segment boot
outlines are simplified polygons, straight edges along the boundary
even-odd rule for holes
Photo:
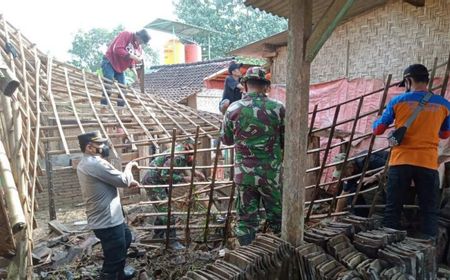
[[[125,105],[125,101],[124,100],[119,98],[117,101],[117,106],[120,107],[124,107]]]
[[[126,266],[121,273],[120,271],[119,273],[118,280],[127,280],[132,279],[135,275],[136,274],[136,270],[131,266]]]
[[[104,97],[100,99],[102,100],[100,101],[101,105],[108,105],[108,100]]]
[[[174,250],[181,250],[185,248],[181,243],[176,240],[171,240],[169,244],[170,248]],[[169,237],[172,238],[176,238],[176,231],[175,229],[171,229],[169,232]]]

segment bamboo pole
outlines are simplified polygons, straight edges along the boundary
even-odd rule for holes
[[[83,77],[85,88],[85,95],[87,96],[89,104],[91,108],[95,118],[96,118],[97,122],[101,129],[104,136],[105,137],[108,139],[110,144],[111,150],[116,158],[118,158],[119,157],[114,145],[113,144],[109,135],[108,135],[106,130],[96,111],[95,105],[93,103],[89,90],[88,91],[86,76],[85,71],[83,71]]]
[[[336,125],[340,110],[340,106],[337,106],[335,110],[334,119],[333,117],[332,127],[328,138],[327,147],[324,154],[318,176],[317,177],[317,181],[314,190],[311,204],[310,204],[306,217],[306,221],[308,221],[312,212],[312,207],[313,209],[314,202],[318,194],[318,190],[325,166],[327,161],[330,148],[334,133]]]
[[[103,81],[102,81],[99,76],[99,80],[102,86],[104,93],[104,97],[106,98],[108,105],[113,113],[114,116],[117,122],[122,129],[125,134],[127,138],[130,143],[134,141],[133,137],[130,134],[114,108],[114,106],[111,102],[110,98],[104,86]],[[86,91],[88,91],[87,86],[86,84]]]
[[[0,139],[0,171],[1,179],[0,184],[5,194],[5,199],[7,203],[8,207],[9,218],[13,232],[16,233],[22,230],[26,227],[26,222],[24,212],[17,188],[14,179],[11,166],[2,141]]]
[[[142,107],[146,110],[149,115],[155,122],[163,131],[168,137],[171,137],[170,133],[167,131],[163,124],[160,123],[160,122],[155,116],[154,112],[150,111],[149,107],[145,105],[141,98],[139,94],[138,95],[132,87],[131,90],[136,99],[138,100]]]
[[[357,110],[355,116],[355,120],[352,127],[352,130],[346,151],[345,150],[345,155],[344,160],[341,166],[340,170],[345,170],[348,160],[354,136],[356,129],[358,123],[359,117],[364,99],[364,97],[361,97],[358,104]],[[337,194],[341,192],[342,188],[341,189],[342,184],[343,172],[340,172],[337,185],[338,186],[338,190],[334,193],[332,202],[328,213],[330,217],[336,202],[336,198]]]
[[[33,221],[34,218],[35,204],[35,190],[37,183],[37,169],[39,156],[39,152],[38,147],[40,140],[40,120],[41,122],[40,115],[41,115],[40,104],[39,71],[40,71],[41,63],[37,56],[37,52],[34,48],[35,56],[35,62],[36,66],[35,66],[36,82],[35,86],[36,88],[35,92],[36,96],[36,118],[35,139],[35,143],[33,169],[31,196],[31,213],[30,217]]]
[[[53,61],[51,57],[49,57],[47,63],[47,93],[50,99],[51,104],[56,122],[63,146],[66,154],[70,156],[70,152],[68,146],[60,120],[54,97],[53,95],[51,86],[52,82],[52,69]]]
[[[10,134],[6,135],[9,139],[10,149],[10,158],[12,158],[14,163],[12,171],[16,184],[20,199],[20,203],[25,217],[26,223],[29,224],[29,220],[27,220],[27,212],[29,204],[28,189],[28,185],[25,176],[25,167],[22,146],[22,113],[19,104],[19,99],[17,94],[11,96],[11,100],[8,99],[5,105],[10,108],[11,113],[8,117],[12,116],[9,127],[10,127]],[[27,251],[30,249],[27,238],[26,226],[23,230],[19,231],[16,235],[16,241],[17,247],[16,254],[10,264],[11,274],[11,278],[26,278],[27,258]],[[11,71],[16,74],[15,58],[10,51],[9,55]],[[6,42],[10,45],[9,33],[5,23],[5,19],[3,19]]]
[[[443,81],[440,95],[444,97],[445,97],[445,95],[448,85],[450,73],[450,52],[449,55],[447,59],[447,63]]]
[[[159,150],[159,146],[155,139],[147,128],[136,114],[130,105],[127,99],[120,88],[120,87],[117,82],[115,84],[119,93],[121,97],[124,101],[126,106],[135,120],[143,130],[145,134],[150,140],[153,145]],[[105,92],[107,95],[105,87],[101,78],[98,76],[99,79],[103,89]]]
[[[204,236],[204,240],[205,244],[208,241],[207,236],[209,233],[209,225],[211,210],[213,203],[213,195],[215,187],[216,176],[217,174],[218,156],[220,152],[220,146],[221,142],[219,138],[216,149],[216,155],[214,159],[214,167],[212,175],[212,181],[210,185],[209,199],[208,204],[206,216],[205,229]]]
[[[230,156],[232,168],[231,166],[230,171],[230,181],[233,181],[229,199],[225,223],[224,234],[224,245],[227,240],[228,240],[230,225],[231,225],[232,211],[234,199],[235,195],[236,185],[234,181],[234,150],[231,150]]]
[[[174,156],[175,149],[176,143],[176,130],[174,127],[172,134],[173,139],[172,140],[171,148],[170,163],[169,178],[168,182],[169,186],[168,191],[168,205],[167,220],[167,224],[168,225],[161,227],[164,229],[165,226],[166,229],[166,249],[168,249],[170,240],[169,239],[171,223],[171,211],[172,201],[173,179],[173,168],[175,163]]]
[[[191,176],[189,190],[187,197],[187,212],[186,223],[185,234],[186,244],[187,242],[186,248],[189,248],[189,246],[191,242],[190,230],[189,225],[191,210],[193,206],[192,195],[193,192],[195,187],[194,183],[196,167],[197,153],[198,142],[199,136],[199,128],[197,125],[196,129],[196,133],[194,141],[193,161],[191,169]]]
[[[77,109],[75,104],[74,101],[70,85],[70,82],[68,73],[67,68],[64,68],[64,73],[66,84],[67,90],[69,97],[70,102],[72,107],[73,113],[76,120],[79,128],[82,134],[86,133],[85,132],[85,131],[78,115]]]
[[[151,99],[151,101],[162,111],[163,115],[164,113],[183,133],[188,134],[188,132],[174,119],[172,115],[167,112],[150,94],[146,93],[145,93],[147,97]]]
[[[389,90],[392,77],[391,73],[387,78],[386,83],[385,89],[382,97],[380,101],[379,110],[377,116],[381,116],[386,103],[387,95]],[[372,152],[372,151],[376,136],[372,135],[369,145],[368,153],[363,165],[361,178],[364,178],[367,170]],[[364,180],[360,180],[357,187],[355,194],[352,201],[351,208],[353,209],[356,202],[362,186]]]

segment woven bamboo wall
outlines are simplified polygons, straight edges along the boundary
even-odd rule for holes
[[[312,64],[311,77],[311,83],[319,83],[345,77],[348,62],[348,79],[364,77],[371,78],[382,78],[389,73],[393,74],[395,79],[399,79],[404,68],[408,65],[414,63],[422,63],[431,68],[435,57],[439,58],[439,62],[445,61],[449,55],[450,47],[450,0],[426,0],[426,7],[418,8],[399,0],[391,0],[385,5],[355,18],[339,26],[325,44]],[[273,78],[279,83],[286,83],[287,50],[284,46],[277,50],[279,56],[274,59]],[[437,74],[442,76],[443,72]]]

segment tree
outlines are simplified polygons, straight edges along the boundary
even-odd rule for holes
[[[81,30],[76,33],[72,42],[72,47],[69,51],[73,59],[69,63],[77,67],[88,70],[94,73],[99,72],[101,73],[101,64],[102,58],[108,46],[118,33],[124,30],[123,26],[119,25],[111,31],[101,28],[93,28],[86,32],[81,31]],[[158,54],[148,46],[144,46],[145,62],[146,67],[147,67],[158,62]]]
[[[268,14],[244,5],[242,0],[173,0],[177,17],[182,22],[221,32],[220,34],[211,34],[211,58],[224,57],[232,50],[247,44],[264,38],[287,29],[287,20],[274,16]],[[204,35],[193,38],[204,47],[208,45],[208,35]]]

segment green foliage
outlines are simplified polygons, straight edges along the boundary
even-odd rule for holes
[[[86,32],[79,30],[74,36],[71,49],[69,51],[73,59],[69,63],[75,66],[89,71],[95,73],[101,73],[101,64],[102,58],[108,46],[118,33],[124,30],[123,26],[119,25],[111,31],[103,28],[93,28]],[[145,63],[146,67],[158,62],[158,54],[147,45],[144,47],[145,59]],[[130,78],[133,76],[126,73]]]
[[[180,21],[190,24],[205,28],[219,31],[221,34],[211,34],[211,58],[226,57],[228,52],[239,47],[264,38],[287,29],[287,20],[276,17],[244,5],[244,0],[173,0],[176,15]],[[193,38],[205,48],[208,44],[208,35],[204,35]],[[203,52],[207,55],[207,47]]]
[[[72,42],[72,46],[69,52],[72,56],[72,59],[69,63],[73,64],[74,66],[88,70],[95,73],[101,66],[101,62],[104,50],[106,50],[107,46],[114,38],[119,32],[123,30],[123,26],[117,26],[114,30],[110,31],[106,29],[100,28],[93,28],[86,32],[80,30],[76,33]]]

